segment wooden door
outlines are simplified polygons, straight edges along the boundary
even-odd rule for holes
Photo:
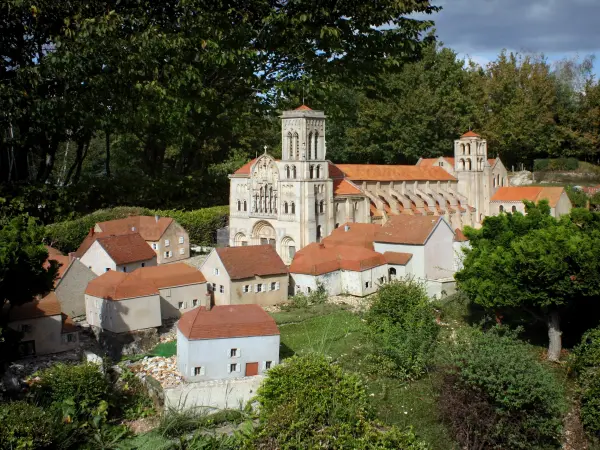
[[[258,362],[249,362],[251,363],[246,363],[245,376],[253,376],[258,375]]]

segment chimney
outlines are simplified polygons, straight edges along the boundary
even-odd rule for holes
[[[205,309],[208,311],[210,311],[212,307],[212,291],[211,293],[208,289],[205,295]]]
[[[90,236],[93,236],[94,234],[94,227],[91,227],[89,233]]]
[[[344,231],[347,232],[350,230],[350,226],[346,224],[345,226],[344,224]]]
[[[160,216],[159,215],[155,215],[155,221],[158,223]]]

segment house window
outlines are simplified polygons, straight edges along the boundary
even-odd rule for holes
[[[517,211],[517,209],[515,205],[513,205],[512,208],[512,213],[518,212]]]
[[[220,293],[224,293],[224,286],[222,285],[219,286],[219,291]]]
[[[272,290],[276,290],[277,286],[277,283],[275,282],[271,282],[271,284],[270,289]]]
[[[145,263],[143,261],[141,264],[141,267],[145,267]]]
[[[185,303],[183,302],[178,302],[178,307],[180,310],[185,309]]]
[[[371,286],[371,282],[369,281],[368,280],[365,284],[365,288],[370,288]]]
[[[170,289],[165,289],[164,292],[165,297],[169,297],[171,296],[171,292]]]
[[[504,206],[502,205],[499,206],[499,211],[500,213],[504,212]]]
[[[231,363],[233,364],[229,364],[229,372],[237,372],[237,363]]]
[[[155,250],[159,249],[158,248],[158,244],[156,243],[152,243],[152,248]]]
[[[212,291],[215,292],[216,290],[216,284],[214,283],[212,283]]]
[[[111,270],[110,268],[105,268],[105,272],[107,272]]]
[[[199,367],[194,367],[194,376],[201,376],[205,375],[205,367],[201,366],[197,366]]]
[[[170,241],[169,239],[165,239],[164,244],[166,247],[170,246]]]
[[[263,285],[261,284],[257,284],[256,287],[256,292],[262,292]]]
[[[127,272],[127,267],[125,266],[123,266],[122,270],[123,272]]]
[[[63,336],[63,338],[64,342],[69,343],[77,342],[76,341],[75,336],[73,333],[69,333]]]
[[[184,244],[184,238],[185,237],[181,236],[179,238],[179,244]]]
[[[230,349],[230,357],[236,357],[240,356],[238,354],[238,350],[237,348],[234,348]]]
[[[324,202],[322,199],[319,203],[319,213],[324,213]]]
[[[266,370],[270,369],[272,365],[272,361],[266,361],[265,364],[265,370]]]
[[[28,324],[24,324],[20,325],[20,331],[24,333],[27,333],[32,331],[32,326]]]
[[[180,255],[184,255],[185,253],[185,248],[180,248],[179,251]]]
[[[219,275],[219,270],[220,269],[216,268],[214,270],[214,275]]]
[[[252,286],[248,285],[244,285],[243,290],[244,293],[249,293],[250,291],[250,287]]]
[[[197,299],[193,299],[192,302],[193,307],[199,306],[198,305],[198,301]]]
[[[307,292],[307,293],[311,293],[311,288],[309,287],[306,288]]]

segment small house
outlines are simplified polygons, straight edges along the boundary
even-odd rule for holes
[[[289,276],[287,267],[271,245],[253,245],[246,246],[219,248],[213,249],[201,267],[202,272],[206,278],[213,295],[214,305],[226,305],[249,304],[270,305],[286,301],[288,294]]]
[[[210,301],[206,305],[185,313],[178,322],[177,337],[177,359],[178,369],[187,381],[214,380],[247,377],[262,374],[279,362],[280,333],[274,319],[257,304],[210,306]]]
[[[521,186],[522,187],[502,187],[498,189],[491,199],[490,206],[490,215],[496,215],[503,213],[512,213],[519,212],[525,214],[525,206],[523,201],[526,200],[537,203],[542,200],[547,200],[551,209],[551,215],[557,219],[562,215],[569,214],[572,208],[572,204],[563,186],[559,187]]]

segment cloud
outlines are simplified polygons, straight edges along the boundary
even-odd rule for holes
[[[468,54],[497,53],[504,48],[518,51],[552,53],[578,53],[583,55],[597,52],[600,48],[600,27],[597,22],[600,17],[600,0],[434,0],[434,4],[444,7],[442,11],[429,17],[434,20],[439,39],[447,46],[459,52]]]

